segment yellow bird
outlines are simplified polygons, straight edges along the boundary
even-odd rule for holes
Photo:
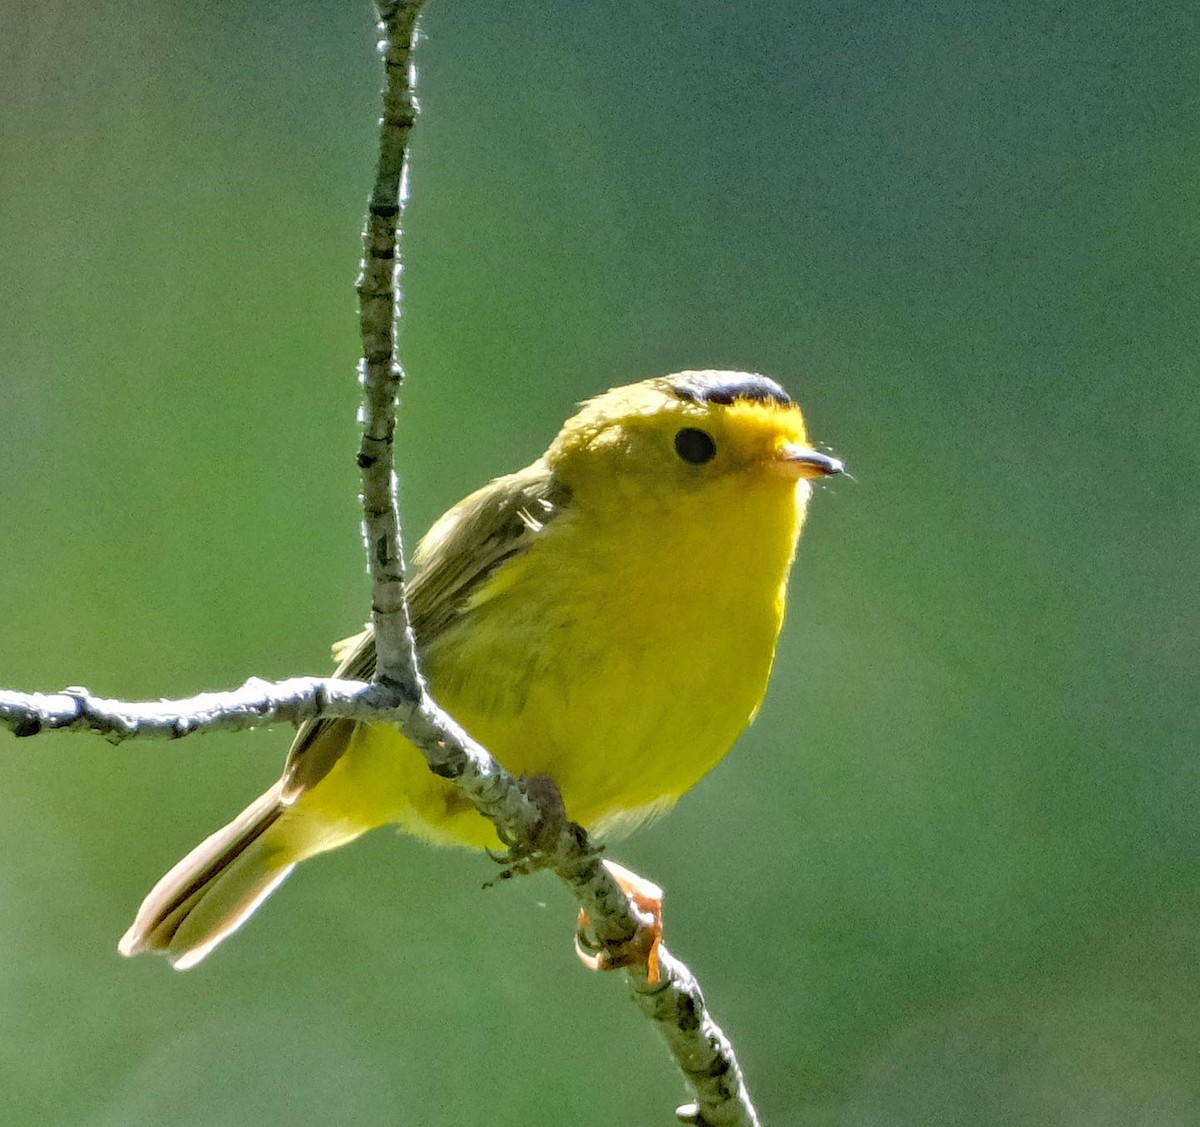
[[[811,489],[808,479],[841,472],[841,462],[810,447],[800,409],[777,383],[760,375],[726,371],[688,371],[615,389],[584,403],[540,458],[521,471],[495,479],[441,516],[414,552],[409,598],[422,666],[436,700],[513,773],[553,778],[570,818],[601,837],[623,832],[668,808],[722,758],[756,713],[764,694],[783,617],[786,582]],[[163,951],[178,970],[193,966],[243,923],[299,862],[389,823],[434,843],[500,848],[496,832],[393,726],[336,720],[305,724],[297,734],[280,781],[171,869],[150,892],[118,947],[123,955]],[[335,647],[339,677],[369,679],[375,667],[370,630]]]

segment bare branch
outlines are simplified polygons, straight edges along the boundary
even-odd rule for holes
[[[114,744],[133,737],[177,739],[194,733],[213,731],[242,731],[278,722],[296,725],[315,718],[379,719],[381,695],[377,685],[331,678],[294,678],[276,684],[253,677],[237,690],[203,693],[186,699],[151,702],[131,702],[102,698],[81,687],[70,687],[53,694],[22,693],[0,689],[0,724],[21,738],[49,730],[90,731],[103,735]]]
[[[686,965],[669,953],[663,945],[659,952],[661,979],[657,985],[648,984],[644,976],[631,975],[635,1001],[646,1015],[654,1021],[685,1076],[697,1093],[698,1102],[678,1108],[676,1114],[681,1121],[702,1127],[760,1127],[760,1120],[747,1092],[740,1066],[731,1043],[709,1014],[698,983]]]
[[[422,689],[404,586],[404,558],[398,511],[393,457],[396,402],[403,372],[396,355],[397,282],[400,268],[397,246],[404,195],[408,141],[417,113],[411,57],[421,0],[380,0],[380,49],[386,77],[379,129],[379,157],[363,233],[363,254],[357,286],[363,351],[358,374],[363,389],[362,438],[357,460],[362,474],[363,534],[373,586],[372,615],[377,655],[376,681]]]
[[[555,826],[521,784],[457,726],[430,698],[419,672],[403,581],[403,554],[395,487],[394,442],[396,396],[403,373],[395,355],[399,220],[405,199],[407,142],[416,116],[411,55],[420,0],[379,0],[381,50],[386,75],[380,131],[380,155],[364,233],[364,254],[359,284],[363,353],[359,376],[364,388],[363,439],[358,461],[363,473],[364,534],[374,589],[373,614],[378,655],[376,680],[394,684],[420,701],[410,721],[401,725],[406,735],[424,752],[435,772],[455,779],[481,812],[491,818],[516,855],[537,856],[539,863],[555,869],[587,912],[597,941],[617,948],[633,942],[645,924],[580,828],[560,818]],[[696,1107],[680,1109],[680,1119],[713,1127],[752,1127],[758,1123],[730,1043],[708,1014],[694,978],[683,964],[669,957],[661,959],[662,977],[652,987],[643,968],[633,967],[627,972],[644,1011],[653,1018],[699,1098]]]
[[[358,285],[363,352],[358,371],[363,389],[362,438],[357,460],[362,474],[363,531],[373,589],[372,620],[378,657],[374,683],[324,678],[296,678],[275,684],[252,678],[239,689],[173,701],[130,703],[98,697],[79,687],[52,694],[0,693],[0,725],[23,737],[49,730],[95,731],[115,743],[130,737],[177,738],[200,731],[240,731],[272,723],[334,718],[396,724],[425,756],[435,774],[454,780],[479,811],[493,821],[519,869],[552,867],[586,911],[597,944],[615,950],[634,947],[645,937],[646,921],[615,881],[584,832],[543,798],[531,780],[516,779],[434,703],[420,674],[404,587],[404,559],[395,484],[394,449],[396,399],[403,374],[395,356],[399,263],[397,245],[405,191],[407,144],[416,115],[411,58],[421,0],[378,0],[385,76],[378,167],[363,234],[363,255]],[[697,1096],[697,1103],[678,1109],[679,1119],[704,1127],[758,1127],[731,1044],[709,1015],[696,980],[685,965],[660,947],[658,980],[651,982],[645,964],[629,966],[626,973],[639,1007],[653,1020]]]

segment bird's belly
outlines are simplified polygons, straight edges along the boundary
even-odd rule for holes
[[[754,715],[765,691],[782,616],[782,585],[791,545],[783,543],[770,564],[693,567],[687,584],[680,584],[681,568],[669,573],[645,569],[614,582],[616,571],[585,557],[578,567],[530,568],[528,586],[519,564],[464,617],[461,630],[448,630],[422,657],[434,698],[505,766],[518,775],[547,775],[557,783],[569,816],[589,830],[614,831],[672,804],[722,758]],[[368,795],[374,824],[391,821],[432,840],[484,847],[499,845],[493,827],[470,807],[456,787],[429,772],[421,755],[393,727],[362,728],[328,784]],[[558,579],[561,590],[547,590]]]
[[[702,777],[727,751],[752,718],[765,691],[779,625],[779,607],[764,598],[761,606],[743,606],[738,622],[716,629],[707,610],[659,603],[656,611],[636,602],[625,609],[612,598],[606,607],[611,619],[598,633],[593,614],[576,614],[547,630],[543,622],[526,641],[527,651],[539,655],[532,673],[509,670],[510,699],[493,672],[506,662],[482,663],[476,676],[463,679],[430,677],[437,699],[510,770],[523,775],[547,775],[557,782],[570,817],[589,829],[614,830],[667,807]]]
[[[557,630],[554,643],[542,638],[539,652],[553,659],[511,695],[515,674],[495,677],[495,666],[479,665],[473,675],[446,678],[430,673],[434,697],[514,774],[550,776],[559,787],[569,816],[589,830],[616,835],[670,806],[723,756],[752,717],[766,688],[777,628],[766,614],[758,624],[744,623],[719,648],[681,645],[677,629],[632,631],[635,635],[597,650],[589,634]],[[312,796],[324,819],[350,820],[361,829],[392,822],[429,841],[483,848],[500,848],[493,826],[473,809],[455,785],[430,773],[422,755],[391,726],[360,726],[340,763]],[[697,641],[694,628],[684,634]]]

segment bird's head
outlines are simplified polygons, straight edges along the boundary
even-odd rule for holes
[[[676,496],[709,494],[717,483],[743,490],[795,491],[803,502],[809,491],[807,480],[842,472],[841,462],[810,447],[801,410],[779,384],[759,374],[710,370],[682,372],[611,390],[584,403],[578,413],[568,420],[547,453],[548,464],[576,493],[593,492],[617,497],[630,488]]]

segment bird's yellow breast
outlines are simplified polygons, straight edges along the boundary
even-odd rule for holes
[[[470,612],[422,654],[434,697],[506,766],[518,774],[551,776],[558,784],[570,817],[590,829],[618,831],[671,804],[718,761],[753,717],[765,690],[783,613],[785,583],[808,491],[781,480],[735,475],[721,485],[725,496],[676,497],[632,521],[620,504],[578,505],[556,519],[526,552],[501,566],[475,595]],[[344,803],[375,823],[397,821],[423,837],[478,846],[496,846],[494,830],[449,784],[431,775],[420,756],[395,729],[361,728],[338,770],[311,796],[327,808]]]

